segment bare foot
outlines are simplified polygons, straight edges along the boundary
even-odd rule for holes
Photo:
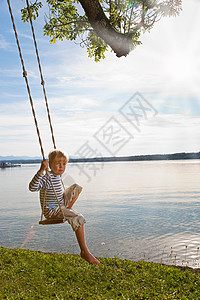
[[[80,256],[84,259],[91,264],[96,265],[100,264],[100,263],[89,251],[87,252],[81,251]]]

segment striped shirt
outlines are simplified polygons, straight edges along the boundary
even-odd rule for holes
[[[40,203],[42,208],[43,206],[44,198],[45,196],[44,211],[43,211],[45,218],[57,217],[56,216],[59,212],[59,206],[56,197],[56,195],[60,203],[63,201],[63,188],[61,180],[61,177],[58,175],[54,175],[50,172],[48,173],[51,179],[51,182],[50,180],[46,174],[44,175],[37,172],[29,184],[29,189],[31,192],[40,191]],[[45,194],[45,185],[46,187],[46,197]],[[54,187],[56,194],[55,196],[55,194],[53,188]],[[52,180],[52,185],[51,183]],[[52,186],[53,183],[53,187]]]

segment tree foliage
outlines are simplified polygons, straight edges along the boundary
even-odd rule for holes
[[[171,16],[177,16],[181,10],[182,0],[78,0],[44,0],[47,2],[49,9],[48,13],[45,17],[44,34],[50,37],[50,42],[54,43],[58,40],[65,40],[78,41],[81,47],[87,46],[88,57],[94,57],[96,62],[105,57],[105,53],[109,48],[116,53],[117,57],[125,56],[138,45],[141,45],[140,36],[146,32],[151,30],[154,24],[159,21],[162,17]],[[42,1],[36,0],[30,4],[30,10],[32,18],[36,19],[42,6]],[[29,20],[29,15],[26,7],[22,11],[22,20],[25,22]]]

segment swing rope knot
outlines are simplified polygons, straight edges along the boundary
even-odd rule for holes
[[[23,71],[23,77],[27,77],[27,71]]]

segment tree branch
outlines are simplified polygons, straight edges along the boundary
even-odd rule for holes
[[[97,35],[101,37],[113,50],[116,54],[117,57],[126,56],[127,56],[131,49],[132,41],[130,36],[118,32],[111,26],[110,22],[104,13],[102,8],[98,0],[79,0],[87,16],[90,23]]]

